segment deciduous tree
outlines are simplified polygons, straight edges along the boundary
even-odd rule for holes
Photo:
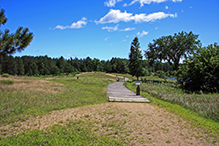
[[[174,70],[177,70],[179,66],[180,60],[180,59],[184,59],[188,58],[193,50],[197,49],[200,44],[200,42],[198,39],[197,41],[198,35],[194,35],[192,32],[186,33],[187,32],[182,32],[177,34],[175,33],[172,37],[171,35],[167,36],[164,36],[160,38],[153,40],[153,43],[149,43],[148,48],[149,49],[145,51],[145,55],[146,59],[150,60],[151,63],[155,62],[153,61],[158,61],[163,62],[161,61],[166,61],[171,65],[172,65]]]

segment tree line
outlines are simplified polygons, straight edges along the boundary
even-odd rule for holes
[[[36,75],[34,76],[43,75],[57,75],[61,73],[67,73],[65,74],[84,72],[100,71],[110,73],[129,73],[129,61],[128,59],[116,58],[114,57],[110,60],[104,61],[106,60],[100,60],[96,58],[92,59],[89,57],[81,59],[75,58],[66,59],[62,56],[59,58],[53,58],[46,56],[40,56],[36,57],[30,56],[14,57],[10,55],[9,56],[5,55],[0,61],[0,74],[7,73],[11,75],[18,75],[22,76],[24,75],[31,76]],[[143,76],[151,74],[151,72],[155,72],[159,70],[162,70],[166,72],[168,71],[172,71],[174,69],[167,63],[162,63],[158,62],[152,66],[149,66],[149,62],[145,59],[142,63],[143,69],[141,76]]]

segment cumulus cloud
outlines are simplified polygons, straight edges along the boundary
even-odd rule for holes
[[[53,29],[61,29],[61,30],[69,28],[72,29],[76,29],[81,28],[87,24],[87,20],[86,22],[87,18],[83,17],[82,19],[78,21],[73,23],[69,26],[68,25],[66,26],[58,25]]]
[[[169,0],[133,0],[133,2],[132,0],[130,4],[125,3],[123,6],[126,7],[124,6],[129,6],[134,4],[138,2],[140,3],[140,7],[143,7],[145,3],[146,4],[157,3],[161,3]],[[170,1],[177,2],[182,2],[182,0],[172,0]]]
[[[99,23],[117,23],[121,21],[127,22],[130,21],[130,17],[132,16],[132,13],[122,12],[119,10],[110,9],[110,11],[103,17],[98,21],[94,21],[98,24]]]
[[[121,21],[127,22],[131,21],[135,21],[135,23],[144,22],[154,21],[158,19],[163,19],[167,17],[173,17],[173,18],[177,17],[177,14],[167,14],[163,12],[158,12],[152,13],[148,15],[144,14],[146,13],[137,14],[133,15],[133,13],[127,13],[126,11],[122,12],[119,10],[117,10],[111,9],[107,14],[98,21],[94,21],[96,22],[96,24],[102,23],[100,24],[111,23],[117,23]]]
[[[143,29],[143,32],[140,33],[139,31],[137,34],[138,37],[143,37],[143,36],[148,34],[148,30],[146,33]]]
[[[105,6],[110,7],[114,7],[116,3],[121,1],[123,0],[107,0],[109,1],[105,1],[104,4]]]

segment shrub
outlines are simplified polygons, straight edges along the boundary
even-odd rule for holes
[[[6,85],[14,84],[14,81],[10,80],[0,80],[0,84],[8,84]]]
[[[2,77],[6,77],[6,78],[10,76],[8,73],[5,73],[0,76]]]
[[[178,73],[178,82],[183,88],[187,90],[198,91],[203,90],[201,91],[210,92],[219,92],[219,46],[215,43],[214,45],[210,45],[206,47],[201,47],[195,52],[193,54],[189,59],[185,60],[184,59],[184,63],[180,66]]]

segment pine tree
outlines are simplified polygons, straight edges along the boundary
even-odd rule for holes
[[[31,66],[32,72],[33,70],[33,75],[39,75],[38,66],[37,67],[36,63],[33,63]]]
[[[142,75],[142,69],[143,71],[142,62],[142,57],[140,49],[140,44],[137,37],[136,36],[131,44],[130,52],[129,57],[129,72],[132,76],[136,76],[137,78],[138,81],[138,77]]]
[[[8,29],[5,29],[4,32],[1,32],[0,30],[0,61],[2,61],[1,57],[2,58],[7,55],[11,55],[17,51],[21,51],[29,45],[33,38],[33,34],[29,32],[28,28],[25,28],[19,27],[15,33],[14,34],[10,34]],[[4,25],[7,21],[7,17],[6,19],[4,13],[5,11],[2,9],[0,9],[0,27],[3,23]]]
[[[23,61],[20,57],[16,57],[15,59],[17,63],[17,75],[24,75],[24,66]]]

